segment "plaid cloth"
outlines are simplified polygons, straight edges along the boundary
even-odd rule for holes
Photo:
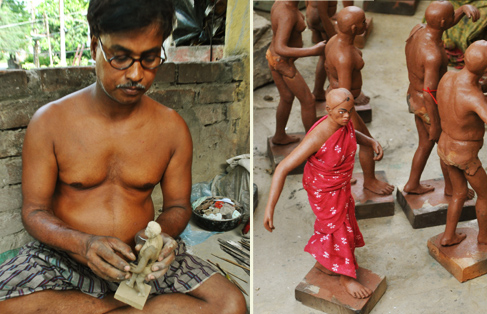
[[[49,289],[54,290],[78,290],[84,293],[100,299],[109,294],[115,292],[119,284],[101,279],[93,273],[89,267],[79,264],[64,252],[56,250],[37,241],[33,241],[22,247],[18,255],[0,265],[0,301],[13,297],[25,295],[35,292]],[[209,264],[198,258],[187,253],[184,242],[178,239],[178,246],[175,252],[176,258],[165,275],[157,280],[149,282],[151,286],[151,294],[182,293],[190,292],[199,286],[216,272]]]

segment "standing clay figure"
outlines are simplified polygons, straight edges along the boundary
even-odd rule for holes
[[[441,38],[444,31],[453,26],[465,15],[475,21],[479,18],[479,11],[471,5],[465,5],[454,11],[453,5],[446,1],[434,1],[427,8],[425,14],[427,24],[420,24],[414,27],[406,43],[406,58],[410,84],[408,91],[407,100],[410,112],[414,113],[416,126],[418,132],[419,142],[418,147],[413,158],[409,180],[404,187],[405,192],[413,194],[422,194],[432,191],[434,187],[420,183],[421,176],[433,147],[440,137],[441,129],[435,97],[437,87],[440,80],[447,70],[448,58],[445,52]],[[445,164],[441,161],[441,167],[445,182],[445,195],[452,195],[452,187]],[[474,197],[472,190],[470,198]]]
[[[276,1],[272,7],[271,12],[271,22],[273,35],[271,43],[267,51],[266,56],[275,83],[279,91],[280,99],[276,114],[276,129],[272,141],[274,144],[281,145],[297,142],[300,138],[287,135],[285,131],[286,126],[291,110],[294,98],[297,97],[301,105],[301,117],[305,129],[307,132],[316,120],[316,114],[314,98],[305,81],[294,65],[294,61],[300,57],[315,56],[323,54],[325,43],[321,42],[312,47],[302,48],[303,44],[301,33],[305,30],[306,26],[303,14],[298,9],[298,5],[299,1]]]
[[[451,179],[453,194],[447,210],[447,219],[445,231],[440,241],[441,245],[445,246],[457,244],[464,240],[467,235],[460,233],[456,233],[456,228],[464,203],[468,196],[467,180],[478,195],[476,206],[476,213],[479,227],[478,240],[479,244],[487,244],[487,175],[478,157],[478,153],[483,145],[483,139],[485,132],[485,123],[487,123],[487,101],[482,92],[479,81],[487,68],[487,42],[483,40],[474,42],[465,52],[465,67],[459,72],[447,72],[438,85],[438,108],[441,121],[442,132],[438,144],[438,154],[447,167]]]
[[[312,42],[315,43],[328,40],[336,34],[336,31],[331,18],[336,12],[337,8],[337,1],[306,1],[306,20],[308,27],[312,32]],[[327,76],[324,65],[325,61],[325,54],[321,54],[316,67],[314,88],[312,93],[317,101],[324,101],[326,94],[324,88]]]
[[[361,34],[365,31],[366,25],[365,15],[363,10],[355,6],[350,6],[343,9],[338,13],[337,18],[338,31],[336,35],[330,39],[326,46],[325,53],[326,57],[325,66],[330,82],[330,89],[344,88],[350,91],[354,97],[361,97],[362,81],[361,70],[364,66],[361,51],[353,45],[355,36]],[[364,177],[364,188],[381,195],[387,195],[393,192],[394,186],[379,180],[375,177],[375,162],[373,158],[374,153],[371,147],[361,145],[359,155]],[[371,136],[365,124],[355,110],[351,114],[352,121],[357,130],[369,137]]]
[[[130,272],[132,273],[132,277],[125,283],[129,286],[135,289],[139,295],[145,296],[144,281],[147,275],[152,272],[151,267],[158,258],[163,246],[163,240],[161,234],[161,227],[156,221],[150,221],[145,231],[147,238],[145,243],[142,247],[139,252],[137,265],[131,264]]]
[[[315,123],[303,140],[277,167],[273,177],[268,200],[265,211],[264,226],[270,233],[274,228],[273,218],[275,207],[283,188],[287,174],[293,169],[307,160],[304,171],[303,180],[303,185],[307,192],[311,208],[317,217],[314,227],[315,231],[305,248],[318,262],[315,266],[328,275],[340,275],[340,282],[349,294],[357,298],[367,298],[373,292],[356,280],[356,271],[358,267],[354,254],[355,248],[363,246],[364,242],[355,217],[355,204],[351,192],[351,180],[357,143],[368,146],[377,153],[375,160],[380,160],[383,155],[382,147],[376,140],[354,130],[352,119],[354,108],[353,96],[347,89],[339,88],[327,93],[326,103],[327,115]]]

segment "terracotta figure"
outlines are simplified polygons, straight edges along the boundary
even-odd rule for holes
[[[479,11],[471,5],[465,5],[454,11],[453,5],[446,1],[434,1],[427,8],[425,14],[427,24],[420,24],[414,27],[406,43],[406,58],[410,84],[408,90],[407,100],[410,112],[414,113],[419,140],[418,147],[413,158],[409,180],[404,187],[404,192],[415,194],[422,194],[432,191],[434,187],[420,183],[421,176],[433,147],[440,137],[441,129],[435,97],[438,83],[447,70],[448,58],[445,52],[442,41],[442,35],[445,30],[455,25],[465,14],[475,22],[479,17]],[[452,195],[452,187],[445,164],[441,161],[441,166],[445,183],[445,195]],[[470,197],[474,197],[472,191]]]
[[[162,228],[156,221],[150,221],[145,230],[145,234],[146,238],[145,242],[141,247],[138,256],[136,265],[131,263],[130,266],[131,267],[130,271],[132,275],[130,279],[126,281],[127,285],[134,288],[139,294],[145,296],[145,292],[143,286],[146,276],[152,272],[151,267],[157,261],[163,246],[163,239],[161,235]]]
[[[355,248],[363,246],[364,242],[356,221],[354,200],[351,194],[351,180],[357,143],[370,147],[378,155],[373,158],[380,161],[383,154],[382,148],[377,141],[355,130],[352,120],[354,109],[353,95],[347,89],[339,88],[331,91],[327,94],[326,105],[328,115],[316,122],[296,149],[291,152],[277,167],[273,176],[268,200],[265,211],[264,226],[268,231],[272,232],[274,228],[273,218],[276,205],[283,188],[287,174],[293,169],[307,160],[303,176],[303,185],[307,192],[311,208],[317,217],[314,227],[315,231],[305,248],[318,262],[316,266],[325,273],[331,275],[340,275],[340,281],[348,293],[357,298],[366,298],[371,294],[371,290],[359,283],[356,279],[356,271],[358,267],[354,254]]]
[[[324,50],[325,42],[320,42],[311,47],[303,48],[303,42],[301,33],[305,30],[306,26],[303,14],[298,9],[298,5],[299,1],[276,1],[272,7],[271,12],[271,22],[273,35],[271,43],[267,51],[266,56],[274,81],[279,92],[280,98],[276,114],[276,129],[272,141],[275,144],[279,144],[283,145],[298,141],[299,138],[287,135],[285,130],[291,111],[294,98],[297,97],[301,105],[301,116],[304,127],[307,132],[316,120],[315,100],[305,81],[293,63],[297,58],[301,57],[322,55]]]
[[[362,88],[362,81],[361,70],[364,65],[361,51],[353,45],[355,36],[361,34],[365,31],[366,25],[365,15],[363,10],[355,6],[350,6],[341,10],[337,15],[338,31],[336,35],[330,39],[326,46],[325,51],[326,59],[325,66],[330,82],[330,89],[345,88],[350,91],[354,97],[360,97]],[[375,162],[373,158],[373,151],[370,147],[361,145],[360,148],[359,157],[364,176],[364,188],[378,194],[385,195],[391,194],[395,190],[393,186],[385,182],[378,180],[375,176]],[[370,137],[371,136],[365,124],[355,110],[352,114],[352,120],[357,130]]]
[[[322,41],[326,41],[336,34],[335,28],[331,18],[336,13],[337,7],[337,1],[321,1],[306,1],[306,20],[308,27],[312,32],[312,42],[315,43]],[[312,93],[317,101],[324,101],[326,94],[324,88],[327,75],[324,65],[325,61],[325,54],[321,54],[319,57],[316,68],[315,77],[314,88]]]
[[[90,31],[90,52],[95,62],[96,81],[89,86],[45,105],[34,114],[26,130],[22,154],[22,220],[25,228],[35,240],[23,246],[18,255],[0,266],[0,313],[129,313],[133,308],[113,298],[120,282],[130,277],[130,263],[135,260],[135,235],[154,219],[156,213],[151,196],[155,187],[159,185],[163,198],[162,213],[155,219],[162,227],[164,246],[146,278],[153,291],[144,308],[145,313],[245,313],[247,309],[245,299],[239,289],[203,260],[187,253],[183,241],[176,240],[187,225],[192,213],[190,201],[193,146],[188,126],[177,112],[152,99],[145,94],[156,78],[156,74],[167,75],[164,69],[157,73],[166,58],[162,44],[171,34],[175,17],[173,2],[169,0],[90,0],[87,15]]]
[[[476,212],[479,227],[478,240],[479,244],[487,244],[487,175],[478,157],[478,153],[482,146],[487,120],[487,101],[481,89],[479,81],[487,67],[487,41],[475,41],[465,52],[465,68],[458,72],[449,72],[444,75],[438,86],[438,109],[441,122],[442,132],[439,139],[437,150],[441,159],[446,165],[452,183],[453,193],[447,212],[447,220],[444,234],[440,241],[441,245],[447,246],[459,243],[467,236],[461,233],[456,233],[456,227],[465,201],[468,197],[467,181],[477,193]]]

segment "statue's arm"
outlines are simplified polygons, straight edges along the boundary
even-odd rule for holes
[[[137,266],[135,266],[131,265],[131,272],[136,274],[141,273],[151,260],[152,260],[155,255],[157,259],[157,250],[154,246],[150,245],[149,247],[143,248],[142,249],[140,253],[138,262]]]
[[[465,15],[469,18],[474,22],[475,22],[480,18],[480,14],[479,10],[475,7],[467,4],[460,7],[456,10],[455,9],[454,24],[455,26]]]
[[[423,93],[424,105],[425,105],[428,115],[430,119],[431,126],[429,134],[429,139],[435,141],[439,139],[441,132],[441,127],[439,114],[437,104],[432,96],[436,97],[436,91],[439,83],[440,77],[441,57],[434,57],[430,55],[428,60],[424,64],[425,74],[424,72]]]

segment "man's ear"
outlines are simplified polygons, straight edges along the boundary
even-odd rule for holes
[[[94,36],[93,35],[91,39],[90,48],[91,56],[93,60],[96,60],[96,50],[98,47],[98,38]]]

